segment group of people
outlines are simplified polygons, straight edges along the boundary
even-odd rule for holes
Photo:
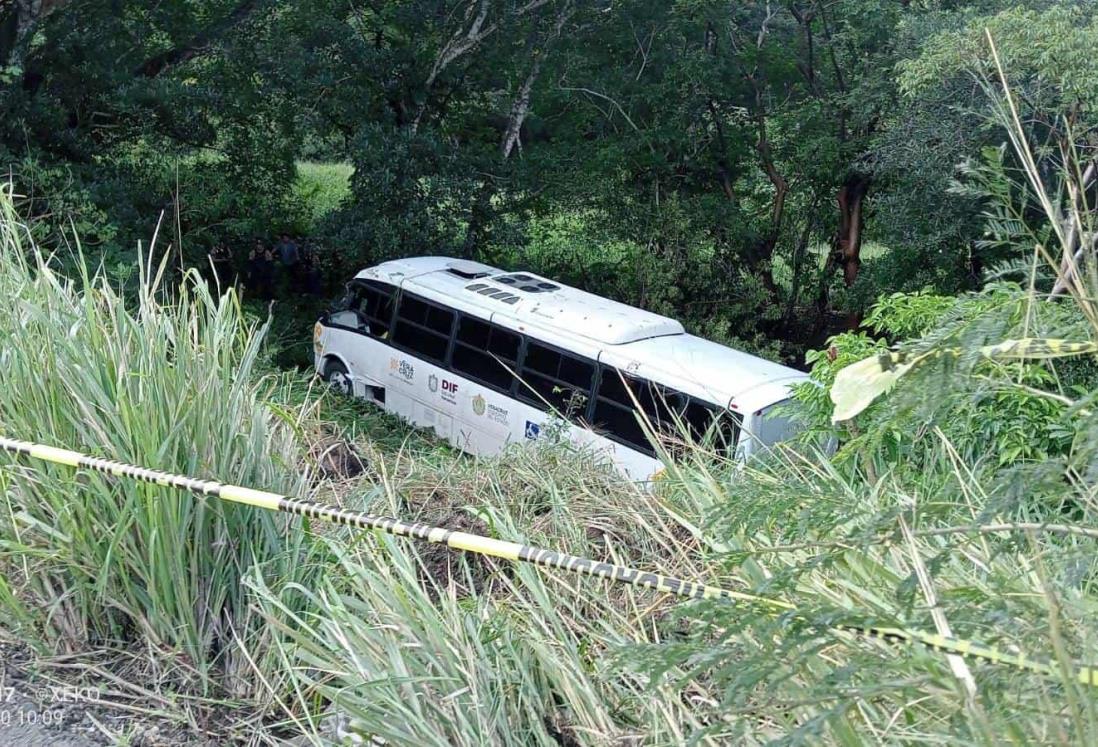
[[[303,247],[286,233],[272,246],[257,238],[250,250],[243,268],[238,267],[232,252],[221,242],[210,251],[209,260],[217,283],[222,287],[239,284],[241,278],[246,288],[260,298],[272,298],[293,293],[305,293],[311,295],[320,295],[322,291],[321,277],[314,252],[309,248]]]

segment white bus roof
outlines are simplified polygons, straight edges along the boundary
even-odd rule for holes
[[[386,262],[360,273],[358,277],[378,277],[434,297],[457,297],[491,314],[501,312],[522,322],[561,331],[607,345],[616,345],[664,335],[683,334],[685,330],[678,321],[589,293],[528,272],[507,272],[479,263],[442,257],[419,257]]]
[[[613,348],[604,348],[600,361],[643,378],[671,385],[687,393],[718,403],[735,402],[743,411],[754,411],[788,396],[787,385],[808,379],[807,374],[777,363],[689,334],[683,334],[639,341]]]
[[[642,378],[651,379],[718,404],[733,402],[742,410],[751,411],[788,397],[788,385],[809,379],[804,373],[690,334],[676,320],[623,304],[526,272],[508,272],[480,263],[443,257],[420,257],[387,261],[357,274],[358,279],[380,279],[437,300],[482,311],[484,316],[507,326],[529,325],[547,333],[539,336],[549,343],[564,346],[571,340],[586,349],[598,348],[600,361]]]

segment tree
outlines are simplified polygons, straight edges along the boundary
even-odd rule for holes
[[[108,206],[116,219],[112,225],[91,225],[83,238],[91,247],[106,240],[134,247],[138,237],[147,239],[158,213],[167,207],[197,239],[210,224],[243,223],[235,216],[252,215],[258,221],[278,215],[292,175],[294,119],[264,94],[264,83],[243,39],[262,33],[263,19],[274,4],[262,2],[189,2],[151,5],[110,1],[73,3],[15,2],[0,9],[0,27],[18,32],[0,37],[0,57],[8,62],[0,86],[4,115],[0,127],[0,149],[6,150],[33,214],[50,214],[79,189],[87,203],[76,208],[89,215]],[[120,224],[130,229],[116,234]]]
[[[1052,288],[1054,296],[1078,281],[1079,267],[1095,255],[1094,230],[1079,217],[1093,215],[1094,203],[1090,193],[1098,175],[1094,149],[1098,142],[1098,93],[1092,85],[1098,70],[1092,51],[1098,40],[1098,14],[1090,3],[1040,4],[1036,8],[1014,7],[970,20],[964,25],[929,37],[920,55],[908,61],[902,68],[901,82],[912,97],[945,87],[956,88],[957,81],[975,81],[966,104],[991,105],[998,113],[998,121],[1009,122],[1017,115],[1029,140],[1042,144],[1042,155],[1049,155],[1038,177],[1048,184],[1033,185],[1041,203],[1039,212],[995,217],[1000,246],[1024,240],[1041,246],[1050,243],[1031,224],[1043,222],[1044,214],[1065,194],[1064,204],[1055,206],[1060,218],[1052,224],[1061,253],[1052,269],[1058,277]],[[1005,132],[995,128],[983,142],[989,144],[1017,139],[1009,127]],[[990,171],[1003,171],[1002,153],[987,152]],[[970,166],[968,173],[986,185],[988,170]],[[1007,100],[1003,84],[1017,91],[1014,101]],[[1014,163],[1021,170],[1036,170],[1036,164]],[[984,241],[984,246],[994,250],[997,245]],[[1016,153],[1026,152],[1014,142]]]
[[[526,265],[676,316],[711,335],[751,345],[778,337],[797,345],[858,322],[860,312],[879,292],[928,285],[947,291],[976,283],[987,253],[977,249],[978,201],[945,193],[958,164],[988,142],[966,113],[949,104],[964,94],[964,75],[948,75],[930,95],[901,97],[896,65],[964,48],[958,29],[1007,5],[996,0],[981,3],[789,0],[632,0],[622,3],[605,0],[323,0],[305,5],[278,0],[198,0],[160,5],[92,0],[77,5],[9,3],[0,10],[0,51],[22,67],[7,66],[0,90],[5,109],[0,142],[27,173],[40,163],[58,186],[75,173],[83,200],[136,222],[166,206],[179,210],[185,233],[263,233],[287,223],[294,158],[317,149],[355,166],[350,199],[323,227],[323,241],[346,268],[408,253],[441,252]],[[870,242],[888,244],[883,256],[867,261],[863,248]],[[542,241],[552,225],[552,250]]]

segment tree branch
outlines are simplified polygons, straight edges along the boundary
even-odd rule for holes
[[[155,78],[171,67],[184,63],[205,52],[208,47],[251,16],[260,6],[267,4],[259,0],[245,0],[240,3],[221,21],[201,31],[184,44],[171,48],[149,58],[133,69],[134,77]]]
[[[467,7],[462,20],[462,24],[474,19],[466,31],[462,25],[454,32],[438,54],[424,83],[425,95],[410,126],[413,133],[417,131],[427,107],[427,95],[439,77],[449,65],[476,47],[499,28],[499,22],[493,22],[485,27],[490,7],[490,0],[474,0]],[[514,12],[514,17],[521,17],[548,4],[554,0],[532,0]]]
[[[540,72],[542,63],[553,41],[559,37],[565,23],[572,12],[572,0],[566,0],[559,11],[552,31],[544,41],[543,48],[536,47],[533,51],[533,62],[531,68],[512,105],[507,126],[501,145],[501,156],[506,160],[519,140],[522,126],[529,111],[532,88]]]
[[[1064,243],[1063,255],[1058,276],[1051,293],[1050,299],[1062,294],[1077,275],[1079,262],[1081,261],[1088,246],[1094,246],[1095,237],[1081,237],[1082,229],[1075,217],[1079,210],[1078,199],[1085,199],[1086,192],[1094,181],[1096,174],[1096,164],[1092,160],[1086,168],[1082,176],[1080,188],[1077,190],[1069,184],[1073,208],[1068,218],[1069,224]]]
[[[604,100],[611,104],[623,117],[635,132],[641,133],[640,129],[629,116],[618,102],[610,96],[585,87],[572,87],[560,86],[560,90],[572,92],[581,92]]]

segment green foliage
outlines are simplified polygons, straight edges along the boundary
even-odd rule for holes
[[[984,80],[995,79],[997,75],[990,53],[989,37],[994,40],[1010,84],[1024,94],[1023,100],[1036,111],[1076,112],[1091,117],[1098,106],[1098,97],[1093,82],[1098,72],[1098,65],[1092,52],[1098,36],[1098,20],[1090,3],[1039,3],[1048,7],[1028,8],[1021,4],[992,15],[972,20],[959,30],[941,33],[928,38],[919,57],[900,62],[900,85],[907,94],[920,94],[954,76],[968,75]]]
[[[886,350],[887,346],[885,339],[874,338],[863,332],[849,332],[830,338],[826,349],[807,351],[805,359],[810,368],[811,382],[795,386],[794,397],[797,404],[792,413],[807,426],[802,440],[806,443],[825,443],[832,439],[847,440],[862,432],[862,424],[873,416],[874,406],[870,407],[857,424],[831,425],[833,406],[828,394],[837,372],[849,365]],[[902,340],[928,333],[944,316],[956,308],[957,298],[919,292],[912,294],[896,293],[879,299],[866,315],[865,326],[888,338]],[[899,425],[887,439],[894,442],[902,439]],[[837,455],[839,462],[853,450],[846,448]]]
[[[7,4],[0,16],[34,32],[0,47],[0,64],[10,63],[0,137],[23,193],[38,184],[27,210],[34,219],[74,214],[84,246],[113,268],[132,261],[137,240],[146,240],[163,210],[165,232],[188,265],[203,265],[210,246],[224,242],[242,256],[253,240],[288,231],[311,236],[331,282],[379,259],[434,252],[512,262],[586,283],[585,288],[680,317],[709,335],[792,360],[809,340],[818,344],[846,318],[852,320],[880,295],[929,287],[944,294],[975,287],[1003,252],[978,245],[978,200],[946,195],[957,164],[987,145],[989,136],[961,106],[976,100],[948,74],[931,96],[902,98],[895,70],[901,64],[907,91],[927,91],[939,72],[966,64],[972,30],[989,17],[1010,34],[1012,69],[1048,80],[1019,25],[1078,26],[1057,51],[1077,56],[1087,38],[1086,8],[1001,11],[1007,3],[987,1],[977,7],[869,0],[831,5],[820,3],[635,2],[607,7],[568,1],[478,4],[469,0],[361,4],[338,0],[317,3],[192,1],[162,7],[97,0],[74,10],[63,2],[34,15],[21,4]],[[567,245],[594,247],[562,265]],[[315,161],[352,165],[348,192],[346,166],[323,170]],[[1071,80],[1087,79],[1083,60]],[[874,243],[889,250],[871,257]]]
[[[827,624],[864,621],[934,630],[933,609],[943,616],[954,636],[991,640],[1029,652],[1063,653],[1085,658],[1093,630],[1092,544],[1044,534],[973,536],[962,529],[984,518],[987,506],[980,479],[965,471],[975,463],[964,461],[949,469],[949,443],[939,441],[941,469],[917,475],[889,473],[887,458],[878,461],[880,480],[868,482],[855,472],[810,464],[801,455],[784,457],[746,469],[736,481],[694,473],[689,477],[695,493],[717,500],[706,522],[730,572],[752,587],[798,604],[810,619],[771,618],[742,605],[683,610],[676,617],[687,633],[670,644],[642,646],[628,657],[652,677],[653,687],[682,687],[702,679],[719,691],[721,720],[702,733],[716,739],[809,744],[962,741],[980,742],[1057,740],[1082,744],[1095,726],[1091,692],[994,667],[968,664],[977,689],[971,702],[946,662],[909,647],[873,645],[822,631]],[[1082,563],[1088,582],[1017,571],[1037,565],[1042,569]],[[1063,640],[1049,629],[1048,620],[1071,633]],[[1078,704],[1058,709],[1044,707],[1051,700]],[[927,588],[916,579],[920,565],[930,580]],[[1047,552],[1047,566],[1033,558]],[[914,536],[905,540],[905,524]]]
[[[473,165],[460,154],[451,150],[434,134],[415,134],[368,122],[357,133],[352,159],[351,197],[343,209],[331,217],[329,241],[338,245],[343,253],[342,260],[348,268],[360,268],[368,263],[401,256],[439,253],[460,254],[463,233],[470,218],[468,210],[477,186],[471,175]]]
[[[926,291],[913,293],[898,293],[880,297],[864,319],[864,324],[879,333],[883,333],[901,339],[910,339],[929,333],[944,316],[956,307],[957,301],[954,297],[937,295]]]
[[[982,457],[998,467],[1068,455],[1074,439],[1068,396],[1074,392],[1061,384],[1061,369],[1073,370],[1079,363],[1022,363],[1005,365],[970,356],[945,358],[904,377],[892,395],[871,406],[852,423],[830,426],[832,406],[826,391],[839,369],[885,349],[885,342],[860,334],[844,334],[831,339],[827,349],[807,353],[815,384],[798,386],[796,397],[803,407],[802,417],[812,425],[812,438],[833,437],[845,442],[835,459],[858,461],[865,453],[880,450],[907,461],[905,468],[919,470],[938,449],[938,432],[962,453]],[[1085,339],[1084,319],[1064,305],[1036,305],[1032,297],[1015,285],[996,285],[981,293],[951,298],[922,293],[911,295],[897,294],[880,300],[867,317],[867,325],[890,339],[903,341],[901,347],[915,355],[928,349],[956,346],[968,350],[1000,340],[1028,336]]]
[[[147,242],[163,213],[161,238],[171,242],[189,264],[203,266],[208,249],[220,240],[234,243],[288,229],[284,216],[292,214],[294,108],[271,96],[250,52],[270,39],[260,11],[267,3],[203,2],[172,3],[170,8],[117,2],[7,4],[0,11],[0,27],[12,21],[28,32],[13,48],[0,41],[0,60],[19,57],[21,74],[0,87],[4,115],[0,122],[0,153],[25,200],[20,209],[43,231],[57,232],[40,238],[51,249],[74,239],[67,221],[73,219],[85,250],[108,266],[135,263],[138,240]]]
[[[841,426],[838,434],[831,424],[832,404],[829,398],[828,390],[840,369],[888,348],[885,342],[872,338],[864,333],[844,333],[828,339],[828,348],[820,350],[809,350],[806,354],[806,362],[810,367],[811,382],[797,385],[794,389],[794,398],[799,406],[795,411],[801,421],[808,425],[804,438],[810,442],[846,434],[847,426]]]

